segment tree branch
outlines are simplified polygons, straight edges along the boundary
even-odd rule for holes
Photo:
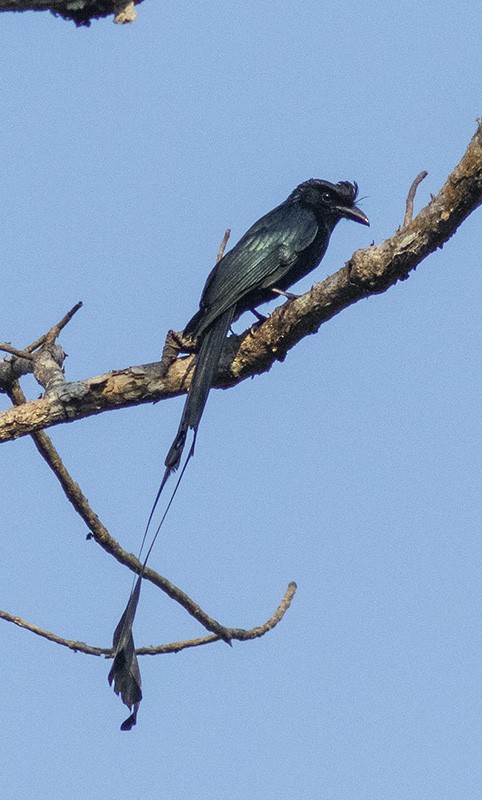
[[[411,223],[413,219],[413,211],[414,201],[417,189],[420,184],[427,176],[428,172],[424,170],[417,175],[412,184],[408,193],[406,204],[406,208],[404,220],[403,227],[407,227]]]
[[[276,360],[282,361],[290,349],[306,336],[317,332],[320,325],[362,298],[383,292],[400,280],[404,280],[428,255],[448,241],[462,223],[482,202],[482,125],[481,121],[462,159],[449,176],[441,190],[417,216],[380,245],[357,251],[342,269],[314,286],[309,292],[275,310],[266,321],[254,330],[250,328],[240,336],[231,336],[226,345],[214,385],[226,389],[251,376],[268,371]],[[114,409],[165,399],[185,393],[189,384],[189,371],[193,356],[177,359],[165,376],[159,363],[131,367],[81,381],[64,384],[39,399],[0,414],[0,441],[8,441],[44,428]]]
[[[103,648],[92,646],[80,641],[69,640],[41,628],[5,611],[0,610],[0,619],[10,622],[39,636],[55,643],[66,647],[76,652],[109,658],[113,658],[114,652],[112,648]],[[293,581],[288,587],[275,613],[262,625],[249,630],[234,628],[225,628],[230,640],[245,641],[261,637],[274,628],[279,623],[290,606],[297,588]],[[190,640],[186,640],[152,647],[143,647],[136,649],[136,655],[154,655],[179,652],[184,649],[210,644],[223,638],[215,633],[214,635]]]
[[[57,348],[55,341],[60,333],[82,306],[82,302],[78,302],[75,306],[68,311],[60,321],[53,326],[43,335],[22,350],[12,347],[10,343],[0,343],[0,350],[9,353],[16,358],[0,360],[0,392],[9,393],[9,389],[17,379],[26,374],[34,373],[36,378],[44,388],[54,388],[55,384],[64,383],[64,378],[61,366],[65,357],[63,350]]]
[[[134,22],[137,16],[135,6],[139,4],[144,0],[0,0],[0,12],[13,11],[51,11],[55,16],[59,16],[65,19],[74,21],[77,26],[89,26],[92,20],[114,15],[114,23],[121,24]]]
[[[109,554],[113,556],[116,560],[138,575],[143,568],[143,577],[151,582],[179,604],[202,625],[218,637],[226,639],[226,628],[208,615],[183,591],[151,568],[142,566],[141,562],[133,554],[127,553],[109,533],[90,506],[77,483],[71,478],[50,438],[44,432],[40,431],[30,434],[38,451],[57,477],[67,498],[84,521],[90,532],[90,536]],[[25,398],[18,383],[12,386],[8,393],[13,403],[17,405],[24,403]]]

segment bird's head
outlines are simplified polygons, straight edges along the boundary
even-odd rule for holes
[[[316,214],[332,220],[334,225],[340,218],[346,218],[368,226],[369,221],[365,213],[355,205],[358,192],[358,184],[345,181],[336,184],[320,179],[311,179],[299,185],[293,193],[302,205],[310,206]]]

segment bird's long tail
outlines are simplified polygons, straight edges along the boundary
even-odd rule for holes
[[[153,516],[163,489],[171,473],[179,466],[189,429],[194,429],[194,437],[185,463],[146,554],[138,577],[134,585],[126,608],[115,630],[113,641],[114,661],[109,676],[109,682],[125,704],[131,709],[131,714],[120,728],[129,731],[136,722],[138,708],[142,697],[140,672],[135,651],[132,629],[138,603],[143,574],[152,549],[178,489],[188,463],[194,452],[195,438],[227,335],[234,316],[234,310],[230,309],[214,321],[204,334],[197,356],[190,388],[184,407],[178,431],[165,460],[166,469],[149,517],[141,546],[140,557],[144,547]]]
[[[204,333],[197,357],[190,388],[186,399],[178,431],[165,460],[166,470],[170,471],[176,470],[179,466],[187,435],[189,429],[193,429],[196,434],[206,403],[226,338],[234,316],[234,309],[230,308],[217,318]]]
[[[194,429],[194,437],[181,478],[188,460],[193,455],[197,431],[207,400],[227,335],[235,314],[235,309],[228,309],[224,314],[220,315],[203,334],[202,341],[197,355],[189,391],[185,403],[177,434],[170,448],[165,460],[165,471],[149,516],[141,548],[142,552],[148,531],[160,497],[170,475],[179,467],[189,429]],[[173,497],[171,497],[166,513],[170,507]],[[161,521],[161,526],[164,520],[165,514]],[[174,492],[175,494],[180,478]]]

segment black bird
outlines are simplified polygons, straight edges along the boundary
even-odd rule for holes
[[[249,229],[235,246],[217,264],[208,277],[201,297],[199,309],[185,327],[184,336],[196,342],[197,355],[191,382],[177,434],[165,460],[166,469],[150,515],[144,536],[145,540],[157,503],[168,478],[179,467],[189,428],[194,430],[194,438],[180,478],[194,450],[195,438],[230,326],[244,312],[272,299],[276,294],[286,294],[287,289],[314,269],[320,262],[326,251],[332,231],[343,217],[369,226],[368,217],[355,205],[358,189],[357,184],[344,181],[336,184],[317,179],[311,179],[299,185],[284,202],[264,216]],[[138,708],[142,697],[140,674],[133,641],[132,628],[138,602],[143,572],[156,538],[179,484],[179,479],[149,548],[142,568],[128,603],[114,634],[114,661],[108,679],[132,713],[121,727],[128,731],[136,722]]]
[[[208,276],[201,298],[199,310],[185,326],[184,335],[198,341],[199,347],[190,388],[185,404],[178,432],[165,461],[166,471],[162,484],[164,485],[170,473],[179,466],[188,430],[193,429],[196,435],[224,344],[231,325],[242,313],[270,300],[277,294],[284,294],[287,289],[314,269],[320,262],[326,251],[332,231],[343,217],[369,226],[368,218],[355,204],[358,188],[356,183],[342,182],[335,184],[320,179],[311,179],[299,185],[284,202],[264,216],[249,229],[235,246],[221,259]]]

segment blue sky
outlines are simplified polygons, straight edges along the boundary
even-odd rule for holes
[[[155,794],[170,797],[359,800],[470,800],[479,796],[480,683],[476,644],[479,636],[480,492],[481,214],[478,210],[443,249],[429,257],[408,280],[347,310],[291,351],[270,373],[210,396],[193,460],[151,563],[227,626],[252,627],[268,619],[291,579],[300,586],[292,607],[276,630],[257,642],[213,646],[141,661],[145,696],[136,728],[129,734],[118,731],[126,711],[107,685],[108,662],[62,649],[2,622],[3,730],[0,783],[17,800],[100,797],[120,799]],[[48,14],[2,14],[0,153],[2,292],[0,338],[21,346],[37,338],[80,299],[85,305],[62,335],[68,381],[158,359],[167,328],[181,329],[193,312],[227,226],[235,239],[307,177],[357,181],[372,228],[340,223],[316,279],[337,270],[355,249],[388,238],[402,221],[406,192],[420,169],[430,172],[416,196],[418,209],[436,192],[462,155],[480,117],[481,33],[480,3],[386,3],[324,2],[160,3],[144,0],[136,24],[119,28],[108,19],[81,30]],[[28,439],[2,446],[2,608],[65,636],[106,647],[129,592],[132,577],[92,542]],[[129,551],[136,551],[183,404],[182,399],[110,413],[49,431],[67,466],[114,537]],[[144,586],[136,628],[136,644],[155,644],[201,635],[199,626],[152,587]],[[26,379],[24,390],[35,398],[39,387]]]

